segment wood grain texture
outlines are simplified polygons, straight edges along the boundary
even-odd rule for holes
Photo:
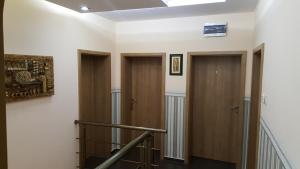
[[[79,50],[78,53],[79,57],[78,61],[79,65],[79,111],[80,109],[79,119],[85,121],[108,123],[109,125],[111,122],[111,58],[110,53],[98,52],[93,51]],[[98,127],[86,126],[86,149],[83,148],[83,142],[81,139],[81,149],[86,152],[86,157],[92,156],[101,157],[106,157],[110,154],[111,148],[110,141],[111,143],[111,129]],[[81,128],[80,133],[81,138],[83,138],[83,128]]]
[[[190,156],[197,156],[224,161],[236,163],[238,168],[241,168],[242,152],[242,145],[243,141],[242,137],[243,131],[243,100],[245,93],[245,79],[246,57],[246,52],[194,52],[188,54],[187,90],[185,124],[186,130],[185,139],[185,163],[189,163]],[[231,109],[234,107],[238,107],[240,108]]]
[[[162,71],[161,62],[161,58],[145,58],[141,59],[131,59],[132,94],[131,113],[131,125],[138,126],[153,128],[162,128],[161,123],[161,105],[162,101],[160,96],[162,92],[161,91]],[[154,144],[156,148],[160,148],[160,137],[156,137],[155,140],[155,144]],[[131,138],[136,138],[140,134],[133,134]]]
[[[251,99],[250,117],[249,124],[249,131],[248,152],[248,161],[247,165],[248,169],[255,169],[257,165],[258,160],[259,138],[260,123],[261,111],[261,98],[262,82],[263,72],[264,50],[264,44],[262,44],[254,50],[253,56],[252,75]]]
[[[165,54],[161,53],[129,53],[125,54],[122,54],[121,65],[122,63],[121,70],[121,114],[121,120],[123,124],[146,127],[159,128],[161,129],[164,128],[165,117],[164,116],[164,103],[165,81]],[[126,131],[122,131],[122,142],[128,142],[138,135],[136,132]],[[155,147],[161,149],[161,158],[163,154],[163,138],[158,133],[155,137]]]
[[[4,0],[0,1],[0,7],[1,11],[0,12],[0,21],[1,25],[0,26],[1,27],[0,34],[0,168],[2,169],[6,169],[8,168],[7,161],[7,144],[6,125],[6,112],[5,97],[4,78],[4,49],[3,30],[3,14]]]
[[[240,85],[240,57],[224,57],[216,56],[214,57],[208,56],[206,57],[194,58],[192,77],[193,84],[192,91],[193,89],[192,99],[193,105],[191,113],[192,123],[192,145],[193,147],[192,156],[200,157],[229,162],[236,163],[238,158],[237,156],[241,150],[236,145],[240,138],[237,132],[239,121],[238,109],[233,109],[233,107],[239,106],[239,97],[240,91],[236,90]]]

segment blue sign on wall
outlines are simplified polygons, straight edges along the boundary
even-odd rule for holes
[[[221,37],[226,36],[227,32],[227,23],[225,24],[216,24],[206,23],[204,26],[204,36],[207,37]]]

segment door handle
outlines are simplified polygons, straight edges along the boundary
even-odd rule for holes
[[[231,106],[231,110],[235,112],[237,115],[239,112],[239,108],[241,107],[237,106],[233,106],[232,108]]]
[[[134,104],[136,104],[137,100],[133,98],[131,98],[131,110],[135,109],[134,108]]]
[[[239,109],[239,106],[234,106],[230,108],[233,110]]]
[[[134,104],[138,101],[136,99],[132,98],[131,99],[132,104]]]

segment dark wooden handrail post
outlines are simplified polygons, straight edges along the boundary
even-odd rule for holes
[[[4,78],[4,49],[3,30],[3,16],[4,0],[0,0],[0,2],[1,8],[0,6],[1,12],[0,20],[1,25],[0,38],[0,168],[2,169],[6,169],[8,168],[7,161],[7,143],[6,124],[6,106],[5,97]]]

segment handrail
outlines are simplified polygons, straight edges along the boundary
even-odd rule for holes
[[[158,133],[167,133],[167,130],[161,129],[149,128],[133,126],[117,124],[108,124],[104,123],[92,122],[76,120],[75,121],[74,123],[77,124],[86,125],[95,126],[108,127],[115,128],[128,129],[142,131],[148,131]]]
[[[121,159],[132,149],[149,137],[151,137],[152,136],[150,131],[145,131],[144,133],[132,141],[120,150],[118,152],[103,163],[94,169],[107,169],[109,168],[116,163]]]

